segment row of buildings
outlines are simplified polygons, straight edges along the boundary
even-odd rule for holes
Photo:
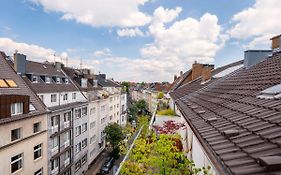
[[[184,118],[187,126],[186,151],[189,158],[193,160],[198,167],[207,166],[211,167],[210,173],[215,174],[259,175],[273,175],[281,173],[281,35],[272,38],[272,49],[268,50],[249,50],[244,52],[244,59],[216,69],[214,65],[194,63],[191,69],[175,77],[173,82],[169,89],[170,101],[170,107],[174,109],[178,115]]]
[[[120,85],[111,79],[107,79],[105,74],[94,75],[89,69],[77,69],[66,67],[60,62],[51,63],[49,62],[40,63],[27,60],[25,55],[17,53],[14,54],[13,58],[6,56],[4,52],[0,52],[0,131],[1,135],[0,142],[0,160],[2,163],[0,167],[0,174],[33,175],[40,175],[44,174],[57,175],[84,174],[91,163],[95,162],[98,155],[102,152],[106,145],[104,129],[107,124],[115,122],[122,126],[126,126],[127,116],[127,96]]]

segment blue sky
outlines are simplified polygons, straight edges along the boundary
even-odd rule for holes
[[[269,38],[281,32],[281,26],[279,20],[281,13],[278,9],[281,5],[279,0],[166,0],[64,0],[55,0],[51,1],[43,0],[2,0],[0,15],[0,49],[11,55],[16,50],[27,55],[28,59],[39,61],[63,60],[67,57],[69,66],[78,67],[82,58],[83,67],[91,68],[96,72],[102,72],[118,80],[141,81],[172,81],[173,75],[189,68],[195,60],[204,63],[210,63],[220,66],[243,58],[243,51],[247,49],[270,48]],[[269,15],[268,10],[272,11]]]

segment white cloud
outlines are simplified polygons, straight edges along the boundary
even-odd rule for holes
[[[90,25],[94,27],[103,26],[112,26],[129,27],[142,26],[148,24],[151,20],[150,16],[140,11],[138,7],[146,4],[147,0],[94,0],[69,0],[65,1],[59,0],[30,0],[30,1],[43,6],[45,11],[52,11],[59,12],[63,14],[61,19],[66,20],[74,20],[79,23]]]
[[[155,23],[159,22],[160,23],[165,23],[173,21],[177,16],[178,18],[179,13],[183,10],[182,9],[181,7],[177,7],[174,9],[165,9],[161,6],[157,8],[154,12],[153,18],[153,22]]]
[[[249,39],[251,40],[247,47],[252,48],[258,45],[265,44],[269,43],[269,38],[277,34],[280,34],[281,28],[280,18],[281,14],[281,9],[280,11],[281,4],[281,0],[257,0],[253,6],[238,13],[233,16],[232,21],[236,24],[229,31],[231,37],[239,39]]]
[[[111,50],[108,48],[106,48],[102,50],[98,50],[94,52],[94,57],[98,58],[102,57],[106,57],[111,56]]]
[[[178,70],[182,69],[186,70],[196,60],[203,63],[213,63],[216,52],[224,45],[224,41],[228,38],[226,36],[221,34],[222,29],[218,23],[217,17],[208,13],[205,14],[198,20],[192,18],[188,18],[174,22],[170,27],[165,27],[164,23],[172,20],[178,15],[176,11],[180,12],[180,10],[172,10],[165,9],[161,8],[156,9],[154,14],[158,14],[161,10],[161,16],[170,16],[167,14],[175,14],[170,18],[163,18],[167,20],[157,20],[149,26],[150,35],[154,37],[154,43],[150,44],[145,47],[141,49],[141,53],[144,58],[152,58],[164,62],[168,65],[172,65],[178,68]],[[177,72],[173,72],[174,69],[170,70],[170,66],[165,67],[165,71],[170,72],[170,77]],[[170,13],[172,11],[175,13]]]
[[[148,36],[138,28],[134,28],[130,29],[131,28],[124,28],[126,29],[121,29],[117,30],[117,32],[118,36],[123,37],[135,37],[139,36],[141,37]]]
[[[54,50],[49,48],[45,48],[37,45],[18,42],[15,41],[9,38],[0,38],[0,50],[5,52],[6,54],[11,55],[17,50],[20,53],[22,53],[26,55],[28,60],[31,60],[41,62],[48,61],[53,62],[54,60],[57,61],[62,61],[65,63],[67,57],[68,59],[68,66],[79,67],[80,63],[80,58],[76,57],[69,57],[67,52],[65,52],[59,53]],[[96,60],[83,60],[83,66],[89,68],[94,67],[98,65],[100,61]]]

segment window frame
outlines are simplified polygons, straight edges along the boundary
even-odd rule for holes
[[[12,157],[11,156],[11,163],[10,161],[11,167],[11,173],[13,174],[17,172],[23,168],[23,161],[24,161],[23,157],[23,153],[21,153],[16,155]],[[20,165],[18,165],[18,170],[17,168],[14,172],[13,169],[13,164],[18,163],[19,161]],[[16,158],[16,156],[20,156],[21,157],[14,159],[16,160],[12,160],[15,156]]]

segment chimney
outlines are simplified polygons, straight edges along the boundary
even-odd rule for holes
[[[55,62],[55,68],[58,70],[62,70],[60,69],[64,66],[63,63],[59,62]]]
[[[106,74],[98,74],[104,79],[106,79]]]
[[[210,65],[206,64],[208,65],[204,65],[202,72],[202,80],[203,82],[207,81],[211,79],[211,72],[214,68],[214,65]]]
[[[25,74],[26,72],[26,55],[22,54],[20,54],[17,52],[15,52],[14,55],[14,67],[15,71],[19,74]]]
[[[273,36],[275,37],[271,38],[272,42],[272,46],[271,46],[273,53],[277,52],[281,50],[280,43],[281,45],[281,35],[276,35],[278,36]]]
[[[177,78],[177,75],[174,75],[174,82]]]
[[[193,80],[201,76],[203,67],[203,65],[198,63],[197,64],[196,60],[192,66],[192,80]]]
[[[247,68],[248,68],[260,62],[270,56],[271,56],[272,52],[271,50],[246,50],[248,51],[244,51],[244,67]]]

